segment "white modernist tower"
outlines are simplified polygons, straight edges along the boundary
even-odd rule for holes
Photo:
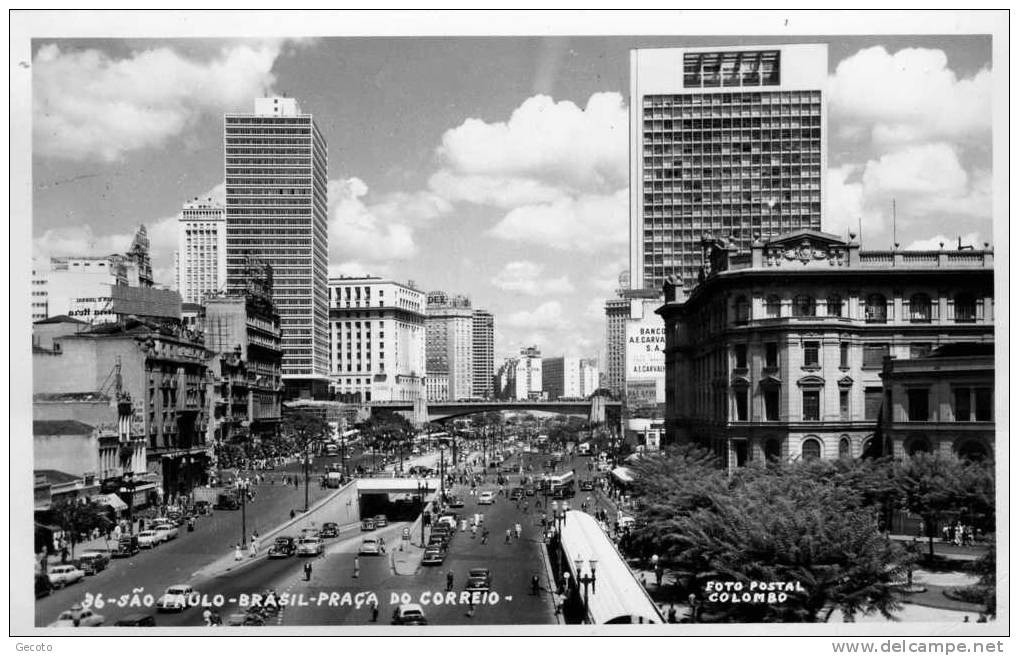
[[[227,243],[227,292],[242,292],[246,289],[245,270],[251,260],[270,265],[273,270],[273,298],[282,321],[283,379],[324,379],[329,369],[327,251],[327,145],[311,114],[302,113],[295,98],[276,97],[256,99],[253,114],[226,114],[224,130]]]
[[[178,290],[184,303],[202,304],[208,296],[224,290],[226,286],[226,220],[224,208],[208,199],[204,201],[196,199],[184,203],[178,222],[178,240],[176,280]]]

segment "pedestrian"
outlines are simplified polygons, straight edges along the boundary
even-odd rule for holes
[[[473,596],[469,598],[468,610],[466,614],[469,618],[473,617],[475,610],[473,600]]]
[[[540,588],[540,580],[538,574],[533,574],[531,581],[531,595],[538,595]]]
[[[515,535],[518,540],[519,540],[522,534],[522,528],[520,523],[516,523],[514,526]]]
[[[380,536],[379,540],[379,544],[381,553],[386,554],[385,538]]]
[[[68,560],[69,555],[69,551],[65,542],[61,549],[61,563],[66,564]]]
[[[295,518],[296,514],[295,510],[293,508],[290,512],[290,519],[292,520]]]
[[[471,527],[471,536],[472,540],[475,539],[477,532],[477,526],[478,525],[474,524]]]
[[[668,613],[667,615],[668,619],[668,623],[672,624],[677,623],[677,611],[673,603],[670,602]]]
[[[454,574],[452,570],[449,570],[446,575],[446,591],[452,591],[454,583]]]
[[[489,536],[489,530],[488,528],[484,528],[482,532],[482,535],[481,544],[487,544],[487,543]]]
[[[507,528],[505,534],[505,544],[510,544],[511,540],[511,536],[512,532],[511,529]]]
[[[235,561],[239,561],[243,559],[243,555],[242,550],[240,543],[235,545]]]
[[[359,574],[360,568],[358,555],[355,554],[353,562],[353,578],[359,578]]]
[[[371,622],[377,622],[379,612],[378,605],[377,601],[373,599],[370,603],[371,613]]]
[[[249,544],[249,558],[255,558],[257,554],[257,544],[253,539]]]
[[[306,561],[304,564],[303,569],[305,576],[305,581],[310,581],[312,573],[313,567],[311,561]]]

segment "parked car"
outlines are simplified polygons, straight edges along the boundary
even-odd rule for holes
[[[429,538],[429,541],[426,548],[439,549],[446,550],[448,544],[448,540],[443,536],[438,535],[434,535]]]
[[[375,537],[370,537],[362,540],[358,553],[362,555],[380,555],[381,551],[380,542]]]
[[[489,568],[471,568],[468,573],[468,577],[466,586],[466,590],[472,592],[476,591],[483,592],[490,590],[491,586],[491,574]]]
[[[236,510],[240,508],[240,505],[236,497],[232,494],[219,494],[216,502],[213,506],[214,509],[219,510]]]
[[[324,550],[324,546],[322,540],[316,537],[306,537],[301,539],[298,543],[296,552],[298,556],[316,556],[322,554]]]
[[[179,536],[179,531],[176,524],[168,522],[157,524],[152,529],[161,535],[161,541],[165,542],[170,540],[175,539]]]
[[[64,611],[58,616],[57,620],[50,624],[49,627],[92,627],[101,626],[105,620],[104,616],[95,613],[90,609],[84,609],[80,604],[75,604],[70,610]]]
[[[370,531],[375,530],[376,526],[374,518],[366,518],[361,520],[361,531]]]
[[[464,507],[464,501],[459,497],[453,496],[449,496],[448,503],[449,507],[456,508],[460,508]]]
[[[314,538],[318,539],[322,537],[319,529],[309,527],[301,530],[300,539],[308,538]]]
[[[110,557],[108,552],[95,550],[82,552],[76,561],[76,566],[88,575],[94,575],[103,570],[110,564]]]
[[[127,535],[119,538],[117,546],[111,554],[111,556],[116,558],[133,556],[139,552],[140,548],[138,537],[135,535]]]
[[[584,480],[580,482],[579,486],[582,491],[592,491],[594,488],[594,482],[591,480]]]
[[[290,536],[280,536],[275,539],[274,543],[268,552],[268,558],[272,559],[277,558],[286,558],[292,556],[296,553],[297,545],[296,540]]]
[[[478,500],[478,505],[492,505],[495,501],[495,493],[491,491],[485,491],[480,493]]]
[[[401,604],[393,611],[392,624],[397,625],[427,625],[427,621],[422,608],[419,604]]]
[[[435,566],[442,565],[446,556],[446,550],[430,546],[425,551],[421,563],[424,566]]]
[[[152,548],[163,542],[162,534],[154,530],[145,530],[137,533],[138,546],[141,548]]]
[[[322,525],[320,537],[327,538],[335,538],[339,536],[339,527],[337,523],[333,522],[327,522]]]
[[[58,588],[75,583],[81,580],[85,577],[85,573],[73,565],[54,565],[49,568],[48,575],[50,582],[54,588]]]
[[[127,627],[136,626],[141,627],[156,626],[155,618],[153,615],[145,613],[136,613],[125,616],[114,623],[114,626],[122,626]]]
[[[196,515],[209,515],[212,509],[212,505],[209,501],[205,500],[195,501],[193,508]]]
[[[53,589],[53,586],[48,576],[40,573],[35,575],[35,598],[38,599],[50,595]]]
[[[374,517],[376,527],[379,528],[384,527],[388,525],[388,520],[385,514],[379,514]]]
[[[189,596],[196,592],[190,585],[184,584],[178,584],[168,587],[163,595],[157,600],[156,607],[158,611],[174,611],[181,612],[187,608]]]

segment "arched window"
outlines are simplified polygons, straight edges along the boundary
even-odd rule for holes
[[[801,450],[802,458],[804,461],[808,461],[820,459],[821,455],[821,442],[815,438],[808,438],[802,443]]]
[[[779,318],[781,311],[781,299],[776,295],[769,295],[766,300],[766,314],[767,318]]]
[[[765,455],[765,459],[768,461],[777,460],[781,458],[781,445],[778,439],[771,438],[766,440],[764,447]]]
[[[832,294],[827,297],[827,315],[830,317],[843,317],[843,300],[841,296],[837,294]]]
[[[923,436],[917,436],[912,438],[904,445],[906,453],[911,456],[920,453],[930,453],[932,450],[929,440]]]
[[[974,297],[969,294],[959,294],[954,297],[955,321],[958,323],[972,323],[976,321],[976,302]]]
[[[981,442],[977,440],[968,440],[957,447],[956,451],[959,458],[972,461],[985,461],[988,457],[988,451],[985,445]]]
[[[846,458],[851,456],[851,441],[849,437],[845,435],[840,438],[839,445],[839,458]]]
[[[793,317],[811,317],[815,316],[815,302],[814,298],[808,295],[802,294],[796,296],[793,301]]]
[[[865,321],[868,323],[887,323],[887,304],[885,296],[881,294],[872,294],[867,297],[865,309]]]
[[[926,294],[922,293],[918,293],[913,295],[910,299],[910,321],[914,323],[930,323],[932,318],[931,298]]]
[[[750,318],[750,304],[746,296],[740,295],[735,299],[735,324],[745,324],[749,322]]]

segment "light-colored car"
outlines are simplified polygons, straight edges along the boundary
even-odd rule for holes
[[[478,500],[478,505],[490,505],[494,503],[495,499],[495,493],[491,491],[485,491],[480,493]]]
[[[148,529],[137,533],[138,541],[138,546],[141,548],[153,548],[163,541],[161,534],[154,530]]]
[[[400,604],[393,612],[392,624],[397,625],[426,625],[427,621],[422,608],[419,604],[411,603],[406,604]]]
[[[176,525],[172,523],[162,523],[154,526],[153,530],[162,535],[162,541],[168,541],[172,539],[176,539],[179,535],[179,531]]]
[[[364,555],[379,555],[381,552],[379,540],[373,537],[362,539],[362,542],[358,553]]]
[[[53,587],[63,587],[69,584],[72,584],[81,580],[85,577],[85,572],[72,565],[56,565],[49,568],[48,575],[50,582]]]
[[[636,522],[635,518],[631,516],[620,514],[617,519],[619,526],[621,530],[625,530],[627,528],[633,528]]]
[[[104,616],[95,613],[90,609],[84,609],[76,603],[70,610],[64,611],[58,616],[57,620],[50,624],[49,627],[72,627],[76,626],[85,627],[92,627],[101,626],[105,620]]]
[[[299,540],[297,548],[297,556],[316,556],[322,554],[324,550],[323,540],[313,537],[307,537]]]
[[[376,527],[379,528],[384,527],[388,525],[388,520],[385,514],[379,514],[374,517]]]
[[[181,612],[187,608],[189,597],[195,593],[195,591],[192,586],[185,584],[178,584],[168,587],[163,595],[157,600],[156,607],[158,611],[176,611]]]

